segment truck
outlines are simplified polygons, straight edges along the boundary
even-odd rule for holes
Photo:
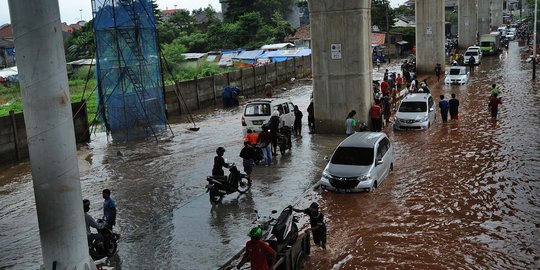
[[[500,32],[496,31],[497,32],[492,32],[489,34],[484,34],[480,36],[480,44],[481,50],[483,55],[493,55],[498,53],[500,49]]]

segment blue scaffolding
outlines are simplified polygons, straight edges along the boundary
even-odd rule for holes
[[[154,136],[165,129],[167,123],[165,110],[159,51],[157,44],[155,24],[151,0],[92,0],[93,22],[96,50],[96,74],[98,86],[98,93],[99,115],[107,130],[112,136],[113,140],[124,141]]]

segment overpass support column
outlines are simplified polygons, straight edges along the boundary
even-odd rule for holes
[[[484,0],[479,0],[478,3],[478,31],[479,35],[488,34],[490,33],[490,26],[491,22],[490,11],[490,1]]]
[[[478,25],[477,12],[477,0],[459,0],[458,7],[458,41],[460,49],[465,49],[471,46],[476,44],[477,38]]]
[[[490,25],[491,31],[497,31],[498,27],[503,25],[503,0],[491,0],[490,11],[491,9],[491,23]]]
[[[445,40],[445,25],[444,0],[417,0],[416,3],[416,57],[417,73],[422,74],[432,74],[433,70],[438,62],[444,66],[445,60],[445,48],[444,44]]]
[[[63,269],[78,270],[97,269],[89,254],[83,208],[73,121],[62,34],[58,0],[35,1],[31,0],[9,0],[9,7],[17,56],[17,64],[18,68],[31,167],[36,208],[43,259],[42,270]]]
[[[309,0],[310,19],[312,43],[313,94],[315,114],[315,133],[338,134],[345,134],[345,119],[350,110],[356,110],[357,114],[355,118],[362,122],[367,123],[369,109],[373,101],[372,80],[371,40],[370,36],[371,16],[370,12],[371,0]]]

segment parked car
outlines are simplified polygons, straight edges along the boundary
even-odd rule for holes
[[[338,145],[328,163],[323,171],[322,176],[319,182],[321,188],[328,190],[342,192],[357,192],[366,191],[371,192],[380,185],[393,168],[394,156],[394,150],[391,142],[385,133],[379,132],[357,132],[348,137]]]
[[[464,56],[464,62],[465,64],[469,64],[469,61],[470,57],[474,57],[475,61],[475,65],[479,65],[481,62],[482,55],[480,47],[469,47],[465,53]]]
[[[423,130],[429,128],[435,119],[435,104],[432,96],[428,93],[416,93],[407,95],[401,102],[396,113],[395,120],[393,126],[395,130],[406,130],[410,129],[417,130]]]
[[[445,83],[446,84],[458,84],[462,85],[468,82],[469,74],[468,70],[467,72],[467,67],[463,66],[453,66],[446,72]]]
[[[244,136],[247,132],[247,129],[251,129],[255,132],[260,132],[262,124],[267,123],[269,120],[273,111],[277,110],[283,112],[282,118],[285,126],[293,127],[294,121],[294,106],[292,102],[282,100],[280,101],[272,99],[259,99],[250,101],[245,105],[244,112],[241,120],[243,129]]]

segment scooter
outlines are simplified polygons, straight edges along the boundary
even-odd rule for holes
[[[277,139],[277,144],[278,144],[281,155],[284,155],[286,150],[288,149],[289,151],[292,150],[291,128],[287,126],[284,126],[280,128]]]
[[[242,194],[246,192],[250,189],[251,185],[251,180],[244,174],[240,173],[235,164],[233,162],[229,167],[230,173],[228,177],[208,176],[207,179],[208,183],[206,186],[206,191],[209,195],[210,201],[213,203],[218,203],[222,200],[225,195],[235,193],[233,192],[238,192]]]
[[[117,249],[117,242],[120,237],[120,235],[116,233],[113,233],[111,229],[106,226],[104,228],[96,230],[98,231],[97,237],[94,237],[89,244],[89,252],[93,260],[98,260],[102,259],[106,257],[112,257],[116,253]],[[104,221],[98,218],[98,222],[104,222]]]
[[[266,242],[278,253],[285,251],[294,244],[298,237],[298,228],[297,224],[298,220],[293,214],[292,206],[287,206],[280,214],[277,219],[271,216],[263,217],[258,216],[258,212],[256,210],[257,216],[257,222],[259,223],[259,227],[263,230],[263,236],[262,240]],[[277,213],[277,211],[273,209],[272,215]]]

